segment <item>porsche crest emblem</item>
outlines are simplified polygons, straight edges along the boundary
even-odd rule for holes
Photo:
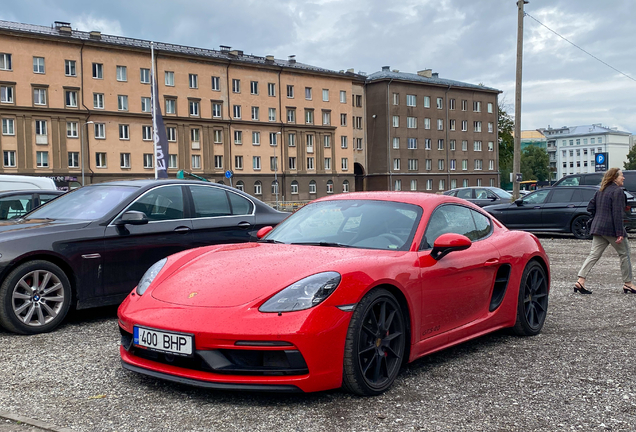
[[[193,292],[188,295],[188,299],[190,299],[197,295],[199,293],[195,292]]]

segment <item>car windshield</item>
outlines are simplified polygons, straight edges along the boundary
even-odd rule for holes
[[[26,219],[63,219],[86,220],[95,220],[99,219],[105,215],[126,198],[139,188],[132,186],[115,186],[91,185],[74,190],[56,199],[37,209],[28,215]]]
[[[495,188],[492,189],[492,191],[501,198],[506,200],[510,200],[512,197],[513,196],[509,193],[501,189]]]
[[[422,214],[421,207],[405,203],[367,200],[334,200],[308,204],[288,218],[278,226],[266,237],[264,241],[294,244],[302,244],[333,247],[347,247],[388,250],[408,250]]]

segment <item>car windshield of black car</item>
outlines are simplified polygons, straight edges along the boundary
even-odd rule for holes
[[[96,220],[101,218],[113,209],[121,202],[130,195],[139,189],[134,186],[115,186],[91,185],[74,190],[44,205],[28,215],[27,219],[62,219],[85,220]]]

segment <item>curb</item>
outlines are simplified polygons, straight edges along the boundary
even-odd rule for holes
[[[8,412],[0,411],[0,418],[9,420],[25,424],[32,426],[51,432],[75,432],[68,428],[61,428],[51,424],[38,420],[14,414]]]

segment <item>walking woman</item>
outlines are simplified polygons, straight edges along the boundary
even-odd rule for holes
[[[622,187],[624,182],[624,176],[619,168],[611,168],[605,174],[600,185],[600,189],[591,200],[587,207],[587,211],[593,215],[589,233],[593,235],[592,247],[590,253],[578,273],[578,280],[574,286],[574,291],[583,294],[593,294],[584,286],[587,275],[600,258],[607,246],[611,244],[618,254],[620,259],[621,274],[623,282],[623,292],[636,294],[636,287],[632,281],[632,269],[629,244],[626,231],[623,224],[623,216],[626,200]]]

